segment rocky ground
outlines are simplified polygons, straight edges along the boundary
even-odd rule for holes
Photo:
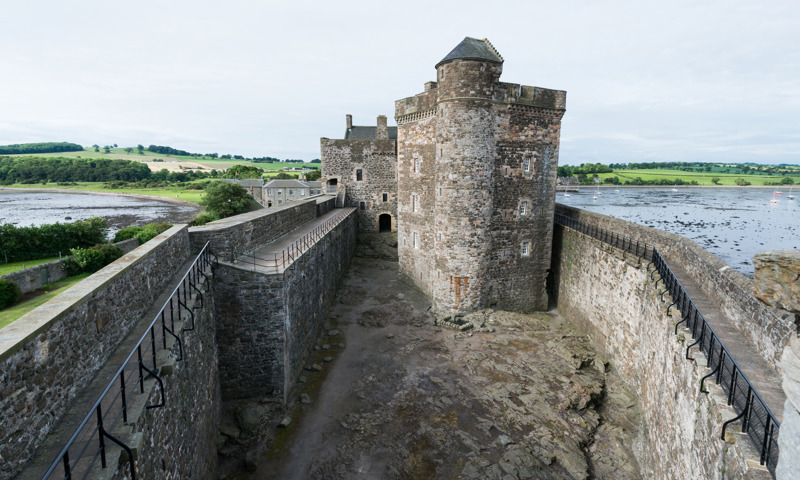
[[[612,373],[585,335],[554,312],[527,315],[487,310],[456,321],[473,323],[473,328],[463,331],[452,325],[444,327],[428,311],[430,303],[420,292],[399,280],[396,261],[356,259],[343,283],[338,304],[299,384],[294,402],[284,411],[272,400],[228,405],[229,414],[220,439],[222,478],[244,479],[639,479],[638,466],[629,447],[640,425],[634,394]],[[245,463],[240,454],[249,447]]]

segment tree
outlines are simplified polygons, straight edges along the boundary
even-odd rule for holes
[[[248,165],[234,165],[227,170],[223,175],[222,178],[232,178],[243,179],[256,178],[254,179],[262,178],[263,173],[263,169],[256,167]]]
[[[787,176],[787,177],[782,178],[781,183],[781,184],[786,185],[792,185],[794,184],[794,180],[790,177]]]
[[[285,172],[281,172],[271,178],[274,179],[298,179],[298,175],[289,174]]]
[[[95,152],[99,152],[100,150],[99,151],[99,146],[98,144],[95,144],[91,146],[93,147]]]
[[[251,198],[246,189],[241,186],[237,183],[217,181],[213,181],[205,190],[205,194],[199,203],[209,213],[220,218],[231,216],[246,211],[249,207],[251,203]]]
[[[736,184],[740,186],[747,186],[751,184],[750,182],[745,180],[742,178],[737,178],[735,181]]]
[[[318,181],[321,177],[321,171],[317,170],[309,171],[306,175],[306,180],[309,181]]]
[[[314,159],[310,161],[310,163],[314,163],[317,164],[321,163],[321,160],[319,159]]]
[[[105,154],[109,154],[110,152],[111,147],[107,145],[102,148],[104,148],[104,152]]]
[[[140,155],[144,155],[144,147],[142,144],[138,144],[137,146],[138,154]]]
[[[721,179],[720,177],[713,177],[712,176],[711,181],[714,185],[718,185]]]
[[[131,154],[133,150],[133,148],[131,147],[127,147],[126,146],[125,151],[127,154]]]

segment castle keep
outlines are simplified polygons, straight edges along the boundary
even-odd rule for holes
[[[397,143],[388,136],[385,117],[379,117],[375,134],[367,139],[348,138],[353,130],[349,120],[346,140],[322,139],[322,173],[329,186],[345,184],[347,203],[360,208],[360,229],[376,232],[382,215],[390,215],[397,232],[401,271],[432,298],[439,313],[462,313],[489,306],[523,312],[547,309],[545,283],[550,257],[561,117],[565,110],[566,92],[500,82],[503,59],[489,41],[467,37],[436,65],[437,81],[426,83],[423,93],[396,101]]]

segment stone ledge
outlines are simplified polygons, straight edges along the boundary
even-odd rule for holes
[[[189,227],[185,224],[176,225],[88,277],[0,330],[0,361],[4,361],[19,350],[27,343],[48,329],[66,315],[93,298],[99,292],[125,273],[140,263],[154,251],[165,245],[176,235]]]

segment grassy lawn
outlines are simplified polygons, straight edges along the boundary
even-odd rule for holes
[[[152,188],[116,188],[114,189],[104,188],[104,182],[74,182],[78,185],[70,185],[62,186],[54,183],[42,184],[17,184],[9,185],[6,187],[21,188],[29,188],[36,189],[47,188],[82,191],[100,192],[107,193],[124,193],[148,195],[159,197],[176,198],[186,201],[198,203],[203,194],[203,190],[194,190],[176,186]]]
[[[40,259],[34,260],[29,260],[21,262],[17,262],[4,264],[0,264],[0,275],[3,275],[15,272],[20,270],[38,265],[49,262],[54,260],[58,260],[58,257],[51,257],[49,258]]]
[[[86,273],[75,276],[66,278],[45,286],[41,290],[45,290],[45,293],[23,301],[0,311],[0,328],[3,328],[35,308],[43,304],[65,290],[69,287],[79,282],[91,274]]]
[[[715,185],[710,181],[714,177],[720,178],[718,185],[723,186],[736,186],[735,182],[737,178],[742,178],[750,183],[754,186],[763,186],[765,182],[778,182],[787,175],[741,174],[731,174],[715,172],[688,172],[680,170],[660,169],[644,169],[640,170],[616,170],[612,173],[605,173],[597,175],[602,179],[617,176],[623,184],[627,180],[631,181],[639,176],[642,180],[657,180],[666,179],[673,180],[680,177],[686,184],[693,180],[700,185]],[[800,183],[800,177],[794,176],[795,182]],[[788,188],[787,185],[782,188]]]

